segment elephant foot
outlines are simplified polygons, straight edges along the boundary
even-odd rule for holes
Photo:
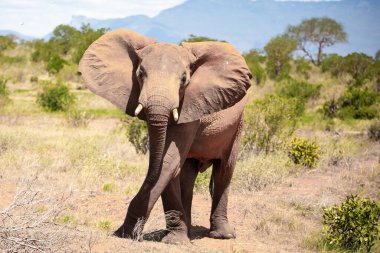
[[[226,222],[222,223],[212,224],[210,229],[209,236],[210,237],[216,239],[232,239],[236,238],[236,233],[234,229],[234,228],[231,227],[228,222]]]
[[[187,232],[183,231],[171,231],[160,241],[167,244],[181,245],[185,245],[190,243],[189,236],[188,238]]]
[[[133,238],[133,234],[131,230],[130,229],[126,229],[124,225],[123,224],[120,228],[115,231],[114,231],[113,235],[120,238],[125,238],[136,239],[134,238]]]

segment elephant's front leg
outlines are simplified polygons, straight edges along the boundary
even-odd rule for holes
[[[189,242],[188,234],[188,230],[185,213],[184,207],[182,206],[181,193],[180,180],[180,176],[178,175],[171,180],[165,189],[161,196],[163,204],[165,215],[166,223],[166,227],[169,233],[162,239],[162,242],[172,244],[185,244]]]
[[[167,236],[163,238],[163,242],[174,244],[180,243],[179,244],[187,243],[189,239],[191,223],[191,206],[194,184],[198,171],[196,167],[196,161],[192,159],[187,159],[181,169],[180,175],[173,178],[166,188],[161,196],[162,198],[166,221],[167,223],[167,228],[169,232]]]
[[[185,161],[199,124],[200,122],[196,121],[191,123],[179,125],[169,126],[167,132],[164,154],[162,159],[162,163],[158,172],[153,174],[158,176],[157,180],[145,180],[139,191],[130,204],[128,210],[124,223],[115,233],[116,236],[123,237],[136,238],[136,232],[139,233],[143,230],[144,224],[157,200],[172,179],[179,175],[179,169]],[[142,223],[138,223],[139,219],[143,221]]]

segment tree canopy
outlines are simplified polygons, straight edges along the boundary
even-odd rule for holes
[[[300,25],[294,26],[288,26],[286,34],[291,38],[297,41],[298,49],[304,52],[305,56],[309,58],[311,62],[315,65],[320,65],[323,52],[324,48],[331,46],[339,42],[346,42],[347,38],[347,35],[344,29],[343,25],[334,20],[330,18],[325,17],[323,18],[314,18],[303,20]],[[315,48],[317,52],[315,57]]]
[[[197,42],[210,41],[214,41],[227,42],[223,40],[219,40],[217,39],[211,38],[204,36],[199,36],[192,34],[190,34],[189,37],[181,41],[180,44],[183,42]]]
[[[90,44],[104,34],[108,29],[102,28],[96,30],[92,28],[87,24],[82,26],[79,30],[69,25],[59,25],[53,30],[52,37],[46,42],[42,40],[37,40],[33,42],[33,46],[34,50],[32,54],[32,61],[43,61],[46,65],[47,70],[51,73],[58,73],[69,60],[74,63],[78,64],[83,54]]]
[[[267,44],[264,49],[267,55],[267,60],[266,64],[268,73],[271,78],[276,78],[288,75],[290,70],[290,66],[289,61],[290,61],[292,52],[296,49],[297,45],[295,41],[285,36],[280,36],[272,39]]]

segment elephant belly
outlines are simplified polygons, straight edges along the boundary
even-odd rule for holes
[[[190,149],[188,156],[188,158],[195,158],[202,162],[206,163],[210,160],[228,158],[229,153],[236,137],[244,111],[244,107],[246,102],[246,97],[232,107],[231,107],[216,113],[207,116],[201,119],[201,123],[194,141]]]

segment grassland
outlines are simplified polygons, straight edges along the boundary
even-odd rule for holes
[[[43,251],[82,252],[323,252],[328,248],[320,238],[322,207],[342,201],[349,193],[380,200],[380,144],[369,140],[366,132],[371,120],[355,120],[325,119],[318,111],[324,102],[342,92],[344,85],[343,81],[329,76],[313,67],[309,81],[322,84],[320,96],[308,102],[305,113],[300,119],[292,136],[305,137],[318,143],[321,151],[318,166],[310,169],[292,163],[285,149],[266,154],[253,151],[241,153],[234,175],[230,197],[229,213],[231,222],[236,228],[238,239],[223,241],[206,238],[211,201],[207,191],[209,173],[200,174],[197,183],[193,206],[193,228],[191,245],[175,246],[149,241],[138,242],[112,237],[112,232],[122,222],[128,205],[144,179],[147,169],[148,157],[137,153],[127,139],[123,114],[108,102],[94,95],[84,88],[74,66],[66,66],[58,77],[68,81],[72,92],[77,96],[76,109],[89,113],[88,124],[81,127],[74,127],[67,112],[46,113],[36,103],[36,97],[41,88],[38,82],[31,81],[35,76],[40,80],[48,80],[57,78],[46,73],[43,66],[30,61],[27,47],[20,46],[7,53],[12,56],[22,56],[24,60],[16,64],[4,64],[0,70],[0,75],[10,77],[8,84],[10,102],[0,108],[0,204],[1,214],[10,214],[16,217],[29,217],[33,221],[42,221],[29,230],[29,236],[45,242]],[[161,204],[158,200],[145,230],[146,234],[165,227]],[[275,83],[269,80],[264,85],[251,87],[249,95],[251,102],[275,91]],[[12,203],[18,203],[17,194],[26,190],[30,192],[21,196],[37,196],[12,209]],[[9,247],[13,244],[0,236],[0,247]],[[1,216],[4,220],[2,226],[15,224]],[[380,249],[378,242],[373,252]],[[32,247],[25,251],[34,251]]]

